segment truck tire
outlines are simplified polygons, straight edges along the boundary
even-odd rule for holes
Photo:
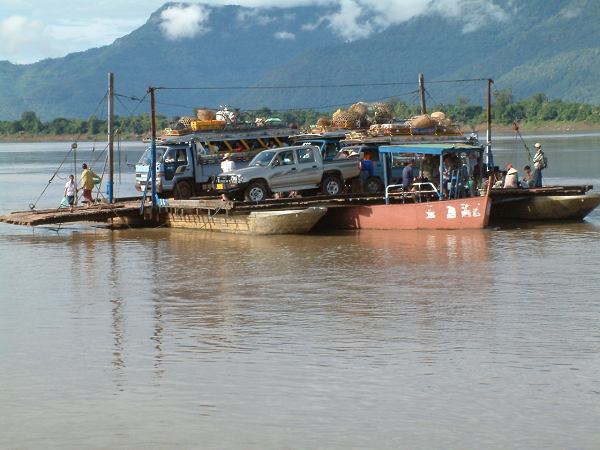
[[[328,175],[323,178],[322,184],[322,192],[327,195],[340,195],[343,191],[343,184],[341,180],[337,176],[333,175]]]
[[[266,186],[261,182],[251,182],[245,190],[244,193],[244,200],[251,202],[257,202],[265,200],[268,196],[268,192]]]
[[[194,195],[193,188],[192,184],[187,180],[183,180],[179,182],[174,186],[173,195],[175,199],[189,199]]]
[[[383,184],[379,178],[377,177],[369,177],[366,181],[364,187],[364,192],[367,193],[372,194],[380,192],[383,192],[384,188]]]

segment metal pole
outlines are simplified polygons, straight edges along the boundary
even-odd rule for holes
[[[151,118],[151,186],[151,190],[152,204],[153,208],[157,208],[156,173],[156,131],[155,108],[155,88],[149,86],[148,91],[150,94]]]
[[[384,191],[386,194],[385,199],[385,203],[389,205],[389,200],[387,195],[388,179],[387,158],[387,153],[381,153],[382,158],[381,159],[383,163],[384,186]]]
[[[494,163],[492,151],[491,130],[492,125],[491,114],[491,87],[493,80],[491,79],[487,79],[487,99],[486,103],[487,119],[486,144],[486,163],[489,169],[493,169]]]
[[[113,152],[114,148],[113,144],[114,138],[113,120],[114,110],[114,73],[108,73],[108,123],[108,173],[109,177],[107,185],[107,191],[108,201],[110,204],[114,203],[113,193],[114,181],[114,154]]]
[[[421,114],[427,114],[426,107],[425,93],[424,78],[424,74],[420,72],[419,77],[419,86],[420,104]]]

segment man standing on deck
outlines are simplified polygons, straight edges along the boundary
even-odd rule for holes
[[[532,161],[534,166],[533,181],[534,179],[533,187],[542,187],[542,170],[547,167],[547,159],[543,151],[540,143],[536,143],[534,146],[536,149],[536,153],[534,156]]]
[[[83,194],[83,202],[87,203],[87,207],[91,206],[93,202],[92,195],[92,191],[95,185],[94,180],[97,176],[91,169],[89,169],[86,163],[83,163],[82,166],[83,171],[81,175],[81,183]]]
[[[402,172],[402,184],[404,189],[406,189],[413,183],[414,177],[414,172],[415,160],[411,160],[404,168]]]

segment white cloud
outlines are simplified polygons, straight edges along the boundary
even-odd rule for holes
[[[367,37],[390,26],[405,22],[413,18],[429,14],[437,14],[443,17],[461,21],[463,33],[472,32],[482,27],[489,21],[503,21],[508,19],[509,14],[492,0],[340,0],[336,0],[339,10],[325,18],[334,32],[346,40],[351,41]],[[314,28],[319,25],[307,24],[302,28],[307,29]]]
[[[146,22],[151,14],[164,4],[166,0],[99,0],[92,2],[77,0],[0,0],[0,60],[6,59],[20,63],[28,63],[48,57],[59,57],[69,53],[109,44],[116,39],[129,33]],[[274,10],[298,6],[329,6],[331,13],[318,19],[315,23],[300,25],[301,30],[310,31],[320,26],[328,26],[335,34],[349,41],[359,39],[419,16],[434,14],[457,21],[464,32],[476,30],[490,21],[503,21],[514,13],[520,0],[510,0],[501,7],[499,0],[201,0],[203,4],[208,4],[214,7],[235,3],[248,8],[246,13],[242,13],[238,18],[248,20],[249,26],[274,24]],[[171,39],[191,37],[208,31],[209,9],[196,3],[184,3],[168,7],[161,18],[162,31]],[[571,18],[582,11],[576,9],[564,9],[560,17]],[[292,16],[286,13],[284,20],[291,20]]]
[[[351,0],[340,0],[340,10],[327,18],[331,28],[340,36],[350,41],[355,40],[369,36],[373,31],[373,25],[370,20],[366,19],[361,20],[361,16],[366,12],[363,8],[357,1]]]
[[[296,36],[295,34],[290,32],[285,31],[282,31],[274,33],[274,37],[281,40],[294,40]]]
[[[256,25],[264,26],[269,24],[275,21],[276,19],[268,14],[264,14],[264,10],[260,9],[242,9],[238,11],[235,19],[245,27]]]
[[[580,16],[583,12],[583,9],[580,7],[568,7],[564,9],[559,13],[559,16],[567,20],[576,18]]]
[[[162,11],[160,26],[161,30],[168,39],[174,40],[193,37],[199,34],[209,31],[205,26],[211,11],[196,4],[188,5],[183,4],[170,7]]]
[[[11,56],[18,59],[20,53],[25,48],[31,47],[33,45],[46,45],[42,38],[45,32],[45,28],[42,22],[36,20],[32,20],[22,16],[10,16],[0,22],[0,54]]]

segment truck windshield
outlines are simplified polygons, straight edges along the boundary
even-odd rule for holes
[[[138,162],[139,165],[148,165],[150,164],[151,154],[151,148],[147,148],[142,155],[139,161]],[[156,161],[158,162],[162,162],[163,157],[167,147],[156,147]]]
[[[263,151],[255,156],[249,164],[249,166],[264,166],[264,167],[268,166],[271,161],[277,152],[275,151]]]

